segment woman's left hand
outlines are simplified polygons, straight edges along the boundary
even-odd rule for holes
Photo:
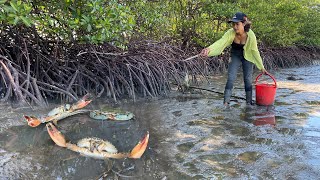
[[[201,56],[199,57],[208,57],[209,51],[209,49],[208,48],[204,48],[199,55]]]

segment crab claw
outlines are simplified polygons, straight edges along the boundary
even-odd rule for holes
[[[66,147],[66,141],[64,135],[50,122],[46,124],[47,130],[49,134],[49,135],[54,142],[59,146],[62,147]]]
[[[91,94],[87,94],[84,96],[77,102],[73,105],[72,104],[72,109],[75,110],[80,109],[86,106],[90,103],[91,103],[92,99],[92,95]]]
[[[133,158],[136,159],[141,157],[145,151],[147,147],[149,139],[149,132],[147,132],[143,139],[139,141],[139,142],[132,150],[129,156],[129,158]]]
[[[34,127],[36,127],[40,125],[41,124],[41,120],[40,119],[33,116],[27,116],[25,115],[24,117],[27,121],[29,126]]]

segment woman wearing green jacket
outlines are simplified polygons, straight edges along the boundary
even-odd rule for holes
[[[246,103],[252,105],[252,84],[253,64],[260,70],[264,73],[268,73],[267,72],[264,67],[257,45],[256,37],[254,33],[250,28],[250,22],[245,14],[241,12],[237,12],[234,16],[228,23],[232,23],[233,27],[226,32],[223,37],[208,47],[201,51],[200,56],[205,57],[212,56],[216,56],[221,54],[225,48],[231,45],[231,61],[228,68],[228,79],[225,87],[224,96],[224,105],[228,106],[230,102],[230,98],[232,94],[233,85],[236,78],[239,67],[242,63],[243,73],[243,77],[245,86],[246,98]]]

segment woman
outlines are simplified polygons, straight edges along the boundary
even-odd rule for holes
[[[229,29],[223,36],[223,37],[210,46],[206,48],[201,51],[200,56],[204,57],[220,55],[226,47],[231,45],[231,62],[229,63],[228,74],[228,79],[225,87],[224,96],[224,105],[228,106],[230,102],[230,98],[232,94],[233,84],[237,76],[237,72],[240,65],[242,63],[243,73],[243,77],[245,86],[246,98],[246,103],[251,106],[252,102],[252,81],[253,65],[257,65],[255,66],[264,73],[268,73],[267,72],[264,67],[257,45],[256,37],[254,33],[250,28],[250,22],[245,14],[241,12],[237,12],[231,20],[227,21],[230,23],[232,22],[233,28]]]

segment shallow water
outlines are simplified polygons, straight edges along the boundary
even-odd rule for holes
[[[112,104],[107,100],[101,99],[90,104],[87,109],[98,109],[109,106],[129,111],[135,113],[135,119],[123,122],[101,121],[91,120],[87,114],[76,115],[60,121],[58,125],[63,134],[72,142],[85,137],[97,137],[108,140],[114,144],[120,152],[129,152],[146,132],[150,131],[150,138],[149,147],[141,159],[99,160],[81,156],[79,154],[55,145],[48,135],[44,125],[34,128],[29,127],[22,118],[22,114],[33,115],[40,115],[45,114],[58,104],[52,104],[46,109],[40,108],[32,109],[28,107],[16,108],[9,104],[1,104],[0,133],[0,179],[132,179],[306,179],[317,179],[320,175],[320,83],[320,66],[312,67],[287,69],[273,72],[277,80],[278,87],[275,105],[270,107],[256,106],[247,108],[243,100],[233,99],[230,109],[224,109],[221,105],[223,99],[221,95],[206,91],[192,90],[185,93],[173,93],[167,98],[163,99],[143,100],[136,102],[126,101],[116,104]],[[223,92],[225,76],[216,76],[211,78],[211,84],[202,87]],[[244,96],[240,77],[233,93],[238,96]],[[293,81],[285,79],[289,76],[293,76],[300,80]]]

